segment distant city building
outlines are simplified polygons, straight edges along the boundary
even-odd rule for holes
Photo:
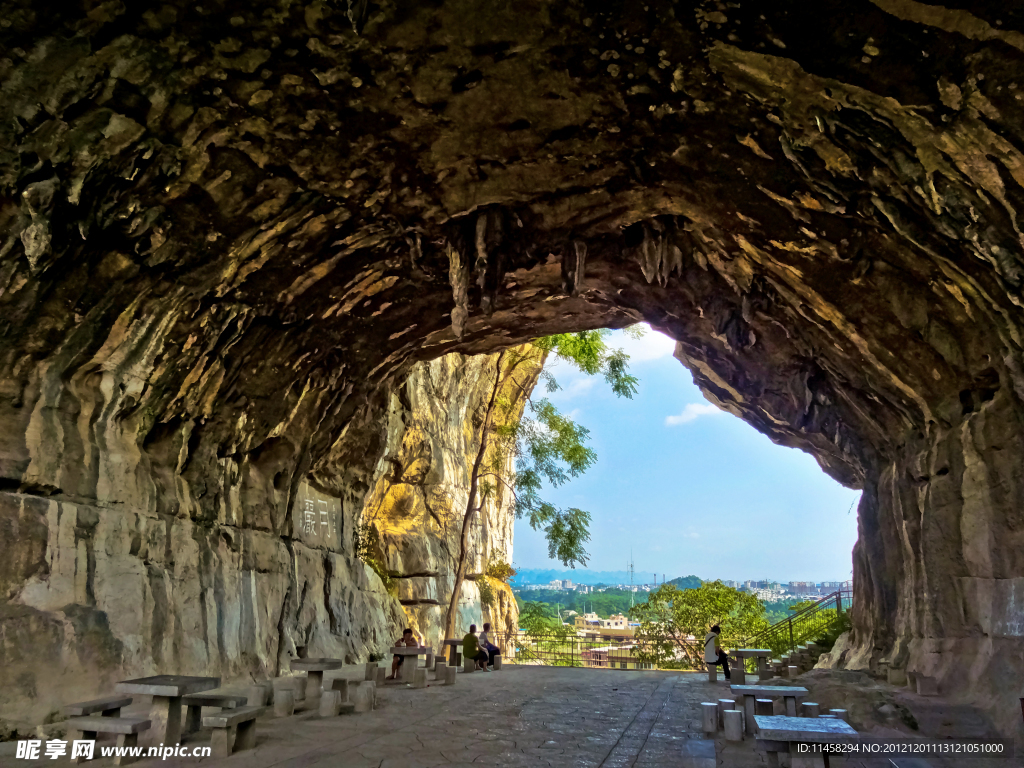
[[[789,591],[795,595],[803,595],[818,594],[818,589],[815,583],[813,582],[794,581],[789,583]]]

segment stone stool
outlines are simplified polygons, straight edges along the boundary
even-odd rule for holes
[[[383,687],[387,676],[387,669],[383,667],[377,667],[376,670],[375,678],[372,682],[377,686]]]
[[[718,705],[718,709],[719,723],[720,727],[724,728],[724,712],[735,708],[735,702],[730,699],[719,699],[717,703]]]
[[[423,668],[419,668],[414,671],[412,686],[414,689],[425,688],[427,687],[427,669]]]
[[[728,741],[742,741],[743,735],[743,712],[739,710],[728,710],[724,712],[724,725],[725,739]]]
[[[800,704],[801,716],[811,718],[817,718],[820,714],[820,704],[813,702],[804,702]]]
[[[365,668],[364,680],[369,681],[375,681],[377,678],[377,670],[379,666],[377,662],[367,662]]]
[[[321,717],[334,717],[340,714],[342,700],[340,691],[334,690],[327,690],[322,692],[320,700],[319,713]]]
[[[249,686],[246,691],[247,695],[246,706],[265,706],[271,704],[273,697],[273,685],[271,681],[263,681]]]
[[[446,667],[445,670],[444,685],[454,685],[456,681],[457,667]]]
[[[501,654],[496,654],[493,659],[492,670],[495,671],[500,671],[502,668],[502,658]]]
[[[713,702],[706,702],[701,704],[702,712],[702,731],[707,734],[713,734],[717,731],[718,711],[718,704]]]
[[[791,664],[787,669],[789,679],[795,679],[799,674],[799,668]]]
[[[848,724],[849,724],[849,717],[847,709],[831,709],[829,713],[837,718],[842,720]]]
[[[274,715],[277,717],[287,717],[293,715],[295,707],[294,694],[293,690],[282,688],[277,688],[274,693]]]
[[[354,704],[349,701],[350,680],[344,678],[334,678],[326,689],[335,691],[339,693],[340,708],[339,713],[350,714],[354,712]],[[366,681],[352,681],[351,686],[353,688],[357,687]]]
[[[371,681],[362,681],[354,691],[350,691],[355,712],[359,713],[372,711],[375,707],[375,703],[376,683]]]
[[[755,715],[766,715],[770,716],[774,714],[774,701],[771,699],[755,699]]]
[[[712,683],[717,683],[717,665],[711,664],[706,664],[708,675],[708,681]]]
[[[890,666],[887,672],[887,680],[891,685],[898,686],[903,686],[907,684],[907,673],[902,669],[894,668]]]

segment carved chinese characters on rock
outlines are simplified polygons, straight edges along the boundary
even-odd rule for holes
[[[320,492],[304,481],[300,486],[293,509],[293,536],[312,546],[336,547],[340,545],[341,503],[338,499]]]

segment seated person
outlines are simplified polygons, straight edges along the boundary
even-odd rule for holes
[[[402,638],[395,642],[395,647],[418,647],[418,643],[411,628],[406,628],[403,632]],[[394,655],[392,664],[391,675],[385,679],[395,680],[399,669],[403,662],[405,657],[401,655]]]
[[[488,654],[488,664],[493,665],[495,656],[500,654],[500,649],[490,641],[490,624],[486,622],[483,626],[483,630],[480,634],[478,640],[478,646]]]
[[[463,655],[465,659],[472,659],[475,663],[476,668],[479,669],[482,663],[484,670],[489,672],[488,663],[488,653],[479,647],[476,633],[476,625],[473,624],[463,639]]]
[[[721,647],[719,638],[721,633],[721,628],[717,624],[712,626],[705,638],[705,662],[709,665],[721,665],[723,668],[725,679],[730,680],[731,678],[728,657],[725,651]]]

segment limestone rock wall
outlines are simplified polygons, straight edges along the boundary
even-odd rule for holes
[[[412,626],[432,646],[443,641],[444,621],[453,585],[473,460],[479,446],[479,427],[498,362],[498,355],[468,357],[449,355],[414,368],[401,390],[393,394],[387,416],[387,442],[378,469],[377,480],[366,500],[362,520],[379,530],[385,565],[396,582],[397,593]],[[518,613],[510,588],[492,579],[492,591],[497,593],[491,605],[482,605],[478,585],[489,562],[512,560],[513,526],[508,491],[503,488],[486,501],[471,530],[468,573],[459,602],[458,636],[468,630],[469,625],[490,621],[496,633],[516,626]]]
[[[37,723],[69,701],[94,698],[125,678],[160,673],[207,674],[229,679],[275,675],[288,670],[288,660],[302,654],[343,658],[350,664],[385,650],[409,621],[436,642],[440,621],[429,600],[446,601],[450,590],[451,508],[438,511],[445,499],[465,502],[466,452],[472,448],[472,419],[495,358],[452,355],[418,367],[390,395],[390,408],[364,429],[378,432],[384,456],[363,454],[356,465],[333,464],[335,472],[300,482],[286,512],[274,509],[274,493],[260,499],[251,490],[243,503],[237,486],[228,486],[236,502],[213,521],[163,513],[164,503],[111,482],[104,487],[110,494],[88,504],[17,492],[0,492],[0,627],[0,718]],[[355,533],[363,516],[374,519],[384,535],[388,566],[399,574],[397,594],[389,594],[377,574],[355,556]],[[512,522],[500,506],[489,504],[474,537],[476,573],[490,553],[511,553]],[[138,447],[127,440],[107,447],[121,455],[109,458],[129,474],[140,472]],[[469,581],[462,607],[467,619],[481,623],[479,594]],[[366,499],[358,482],[348,486],[338,477],[363,475],[376,478]],[[406,487],[431,500],[431,515],[401,494]],[[275,533],[262,522],[282,514],[284,526]],[[385,512],[378,509],[378,489],[388,489]],[[396,469],[401,461],[401,485],[390,483]],[[186,495],[195,490],[179,480],[177,487]]]

